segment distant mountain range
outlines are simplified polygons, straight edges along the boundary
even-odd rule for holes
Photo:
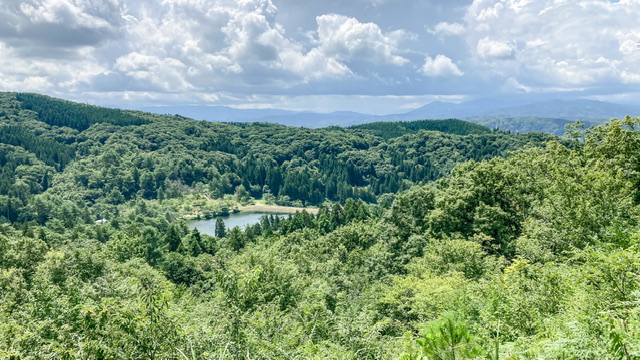
[[[303,112],[273,109],[238,109],[221,106],[170,106],[137,108],[139,110],[163,114],[177,114],[194,119],[221,122],[251,122],[255,121],[275,123],[291,126],[299,126],[311,128],[318,128],[330,126],[353,126],[372,122],[391,121],[405,121],[429,119],[445,119],[452,118],[463,119],[493,128],[498,128],[515,132],[537,131],[562,135],[566,124],[579,120],[589,125],[598,124],[615,117],[640,116],[640,106],[635,106],[592,100],[555,100],[528,102],[520,100],[507,102],[499,99],[482,99],[459,103],[433,102],[414,110],[405,113],[385,115],[372,115],[353,112],[335,112],[331,113]]]
[[[277,123],[290,126],[300,126],[310,128],[319,128],[331,126],[349,126],[382,120],[374,115],[343,111],[330,113],[322,113],[307,111],[294,111],[275,109],[239,109],[222,106],[153,106],[149,107],[135,108],[138,110],[162,114],[178,115],[199,120],[204,120],[218,122],[262,122]]]
[[[449,117],[464,118],[487,117],[526,117],[561,118],[570,120],[587,119],[609,119],[615,117],[623,117],[627,115],[640,115],[640,107],[593,100],[550,100],[512,106],[501,106],[476,100],[457,104],[451,103],[434,102],[402,115],[412,117]]]

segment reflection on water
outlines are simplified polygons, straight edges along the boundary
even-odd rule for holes
[[[243,229],[245,229],[247,225],[253,225],[260,222],[262,215],[270,215],[282,217],[288,216],[288,214],[281,214],[257,212],[248,213],[245,212],[228,215],[229,216],[219,216],[223,219],[225,226],[228,230],[238,226]],[[188,225],[190,229],[197,228],[200,233],[203,233],[208,235],[215,236],[215,225],[217,218],[214,218],[206,220],[200,220],[189,222]]]

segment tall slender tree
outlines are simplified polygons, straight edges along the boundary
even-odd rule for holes
[[[222,218],[218,217],[216,221],[215,228],[215,236],[219,237],[220,238],[224,238],[226,235],[226,229],[224,221],[223,222]]]

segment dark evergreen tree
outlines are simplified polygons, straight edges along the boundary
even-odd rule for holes
[[[165,236],[164,240],[166,244],[169,251],[177,251],[181,241],[181,238],[176,229],[174,225],[170,225],[166,235]]]
[[[227,237],[226,236],[226,226],[222,218],[218,217],[215,224],[215,233],[216,237],[221,238]]]

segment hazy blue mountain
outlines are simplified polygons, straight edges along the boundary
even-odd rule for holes
[[[205,120],[217,122],[238,122],[263,121],[260,119],[270,116],[283,116],[297,114],[301,112],[277,109],[238,109],[225,106],[194,106],[186,105],[184,106],[156,106],[136,108],[137,110],[161,114],[179,115],[198,120]]]
[[[605,119],[625,117],[627,115],[635,116],[640,115],[640,106],[635,106],[625,105],[593,100],[551,100],[531,104],[493,109],[478,116],[508,116],[519,117],[530,116],[552,118],[575,119]]]
[[[306,111],[294,111],[275,109],[240,109],[223,106],[156,106],[150,107],[135,108],[138,110],[162,114],[180,115],[198,120],[204,120],[218,122],[264,122],[277,123],[290,126],[301,126],[311,128],[317,128],[337,125],[342,126],[348,126],[360,124],[368,122],[376,121],[377,117],[373,115],[344,111],[329,113],[322,113]]]
[[[470,121],[493,128],[498,128],[515,132],[537,131],[562,135],[566,124],[579,120],[587,124],[598,124],[615,117],[640,116],[640,107],[593,100],[549,100],[533,102],[524,98],[492,98],[490,99],[478,99],[460,103],[441,102],[437,101],[404,113],[379,116],[345,111],[329,113],[305,112],[274,109],[239,109],[222,106],[177,106],[147,107],[136,109],[163,114],[177,114],[194,119],[221,122],[250,122],[257,121],[312,128],[332,126],[349,126],[382,121],[407,121],[429,119],[445,119],[456,118]]]
[[[634,116],[640,115],[640,106],[625,105],[593,100],[551,100],[526,103],[521,100],[508,100],[491,99],[487,100],[477,100],[460,103],[452,103],[434,102],[404,114],[394,115],[394,119],[384,119],[388,120],[435,119],[449,117],[458,118],[477,123],[492,128],[497,128],[521,133],[534,131],[562,135],[565,131],[565,126],[579,120],[587,126],[601,124],[614,117],[619,118],[629,115]]]
[[[609,119],[615,117],[623,117],[627,115],[640,115],[640,106],[633,106],[593,100],[553,100],[525,103],[521,99],[508,102],[490,99],[485,100],[476,100],[459,103],[453,103],[433,102],[422,107],[403,114],[395,115],[404,119],[411,118],[434,118],[453,117],[458,118],[495,117],[499,118],[514,117],[533,117],[567,119]]]
[[[508,106],[512,106],[516,104],[521,105],[521,101],[516,102],[512,101],[507,101],[503,99],[478,99],[460,103],[443,102],[437,101],[425,105],[417,109],[399,115],[404,119],[437,118],[465,118],[469,117],[480,116],[489,111]]]
[[[271,115],[263,117],[259,121],[281,124],[291,126],[299,126],[313,128],[318,128],[338,125],[344,127],[377,121],[377,116],[365,114],[360,113],[340,111],[342,112],[322,113],[307,112],[294,114],[280,115]]]
[[[464,120],[482,125],[492,129],[498,129],[507,130],[516,133],[539,132],[552,134],[560,136],[564,135],[565,131],[566,125],[575,123],[576,119],[548,118],[534,117],[530,116],[524,117],[494,117],[489,116],[485,117],[479,117],[467,118]],[[582,119],[581,121],[585,126],[598,125],[604,123],[605,119]]]

